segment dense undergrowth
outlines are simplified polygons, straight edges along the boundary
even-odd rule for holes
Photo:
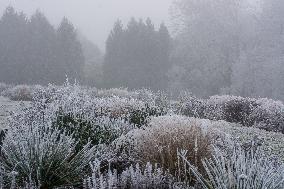
[[[280,101],[274,101],[270,99],[259,99],[247,98],[231,96],[214,96],[208,99],[204,99],[190,98],[184,106],[182,110],[182,114],[189,116],[214,120],[223,120],[234,123],[239,123],[245,126],[250,127],[255,127],[270,131],[280,132],[284,133],[284,104]]]
[[[0,85],[1,94],[15,101],[31,101],[9,117],[5,132],[1,135],[0,178],[0,188],[73,188],[102,189],[106,188],[145,189],[159,188],[184,189],[192,187],[198,188],[227,189],[282,189],[284,172],[282,164],[284,158],[282,141],[284,128],[283,103],[266,99],[253,99],[229,96],[216,96],[209,99],[198,99],[188,95],[178,99],[169,99],[164,93],[154,93],[148,90],[129,91],[122,89],[99,90],[94,88],[88,88],[66,82],[65,86],[9,86],[4,84]],[[226,120],[222,122],[213,120]]]

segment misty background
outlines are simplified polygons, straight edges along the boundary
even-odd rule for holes
[[[197,96],[204,97],[223,94],[235,95],[249,97],[266,97],[284,101],[284,3],[280,0],[174,0],[87,0],[83,1],[70,0],[52,1],[38,0],[26,0],[16,1],[1,0],[0,7],[2,14],[0,25],[0,82],[10,83],[45,84],[51,83],[60,84],[65,80],[66,76],[72,80],[76,80],[83,84],[102,88],[125,87],[131,89],[148,88],[155,91],[162,90],[176,95],[181,91],[188,91]]]
[[[173,0],[99,0],[82,0],[84,1],[76,0],[33,0],[0,0],[0,10],[2,14],[6,7],[13,6],[16,10],[21,11],[30,16],[37,10],[42,11],[53,25],[58,25],[63,17],[70,19],[77,29],[85,35],[90,40],[94,43],[104,52],[105,42],[109,33],[112,28],[114,23],[117,19],[121,19],[125,23],[127,23],[131,17],[141,18],[145,19],[149,17],[156,25],[162,22],[167,22],[169,25],[170,17],[168,11]]]

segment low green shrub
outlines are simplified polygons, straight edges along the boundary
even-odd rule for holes
[[[150,117],[156,117],[161,116],[166,114],[166,113],[163,108],[157,107],[151,107],[148,105],[146,105],[146,107],[141,109],[135,110],[134,110],[130,113],[129,120],[130,123],[133,124],[139,128],[143,126],[144,125],[146,125],[149,120]]]
[[[112,125],[112,120],[102,121],[100,120],[108,118],[96,118],[88,119],[82,114],[66,113],[60,108],[57,113],[56,120],[53,124],[53,128],[59,129],[62,133],[64,132],[68,135],[72,136],[76,140],[78,141],[76,148],[77,151],[81,150],[85,144],[86,145],[89,141],[93,145],[103,144],[108,144],[120,136],[120,133],[113,129]]]
[[[233,99],[228,101],[223,105],[222,110],[223,108],[223,120],[234,123],[239,123],[246,126],[251,126],[255,123],[250,119],[250,116],[255,108],[257,107],[257,103],[255,101],[246,99]]]

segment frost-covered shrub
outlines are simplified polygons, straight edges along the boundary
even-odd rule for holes
[[[252,127],[256,127],[264,129],[270,131],[284,132],[284,107],[283,103],[279,101],[275,101],[268,99],[259,99],[247,98],[231,96],[213,96],[208,99],[204,100],[200,99],[192,98],[185,104],[185,107],[182,112],[183,114],[188,116],[208,119],[215,120],[223,120],[235,123],[239,123],[245,126]]]
[[[125,134],[136,126],[128,122],[127,117],[131,109],[136,109],[143,107],[143,103],[133,99],[128,99],[115,97],[103,98],[95,98],[90,96],[87,90],[77,85],[73,85],[66,83],[64,86],[60,87],[53,86],[51,85],[36,94],[31,105],[32,106],[31,111],[26,117],[33,117],[34,113],[40,112],[48,116],[53,128],[60,130],[77,141],[76,150],[80,150],[83,146],[89,142],[93,145],[104,144],[108,144],[123,134]]]
[[[196,98],[195,97],[191,92],[187,90],[184,90],[179,93],[177,98],[179,102],[184,103],[189,102],[192,98]]]
[[[147,163],[147,162],[156,163],[173,175],[179,180],[183,181],[192,182],[190,175],[184,172],[183,166],[177,155],[177,149],[187,149],[189,152],[188,157],[195,166],[202,168],[201,160],[206,157],[211,157],[211,151],[212,137],[209,131],[207,132],[206,128],[202,126],[195,120],[180,116],[164,116],[162,117],[154,118],[150,121],[149,126],[143,129],[138,129],[131,131],[126,135],[121,137],[115,141],[115,148],[123,153],[127,153],[127,154],[140,162]]]
[[[181,114],[191,117],[195,117],[202,118],[206,117],[204,115],[206,106],[205,105],[204,100],[196,98],[197,97],[191,97],[186,99],[186,102],[181,104],[180,111],[183,113]]]
[[[149,107],[146,103],[146,107],[144,107],[141,109],[133,110],[130,114],[129,118],[129,122],[135,125],[139,128],[147,124],[147,123],[151,117],[156,117],[161,116],[166,114],[166,113],[163,108],[162,108],[155,106]]]
[[[242,124],[246,126],[252,126],[253,123],[251,121],[250,116],[255,108],[258,106],[255,99],[246,98],[230,96],[214,96],[205,101],[206,107],[204,110],[204,117],[207,118],[214,120],[224,120],[229,122],[238,123]]]
[[[253,144],[258,144],[258,149],[261,151],[262,155],[266,157],[274,160],[277,159],[283,162],[284,164],[284,134],[278,132],[274,132],[266,131],[262,129],[251,127],[245,127],[239,124],[224,122],[226,121],[215,121],[205,120],[208,122],[207,125],[211,124],[214,129],[216,129],[225,135],[229,140],[239,144],[242,146],[246,146],[246,147],[253,142],[255,143]],[[224,145],[227,146],[233,146],[231,145]],[[220,136],[222,137],[223,134]]]
[[[142,89],[138,90],[130,91],[126,88],[112,88],[110,89],[100,89],[96,91],[96,95],[95,96],[99,98],[114,97],[114,96],[122,98],[131,98],[143,101],[144,102],[150,104],[155,101],[155,100],[159,95],[160,97],[160,93],[154,93],[153,91],[146,89]]]
[[[148,104],[153,105],[152,103],[154,103],[156,98],[157,98],[157,94],[150,90],[143,88],[145,89],[136,90],[135,93],[135,95],[136,93],[135,98],[144,102]]]
[[[76,148],[78,150],[82,149],[84,145],[85,145],[90,141],[92,145],[105,144],[109,144],[117,138],[131,129],[131,126],[122,120],[116,119],[111,119],[108,117],[86,117],[83,112],[81,115],[77,114],[69,113],[65,114],[60,108],[57,114],[56,120],[53,124],[53,127],[62,131],[71,136],[78,141]]]
[[[109,102],[111,106],[107,105],[101,108],[102,112],[109,112],[113,118],[122,117],[124,118],[132,124],[134,124],[139,127],[146,124],[148,119],[152,117],[164,115],[166,114],[169,108],[169,104],[166,96],[161,93],[157,94],[152,93],[152,92],[145,89],[136,91],[128,92],[125,88],[124,90],[120,89],[111,89],[107,92],[112,92],[111,95],[103,95],[106,96],[110,96],[107,98],[101,98],[98,100],[105,100],[109,105]],[[120,95],[114,94],[119,91],[122,92],[125,92],[124,95]]]
[[[223,106],[223,119],[229,122],[238,123],[245,125],[252,125],[250,117],[251,113],[252,115],[253,110],[257,105],[254,101],[246,99],[234,99],[227,101]]]
[[[75,150],[77,142],[70,136],[55,129],[51,129],[51,123],[48,117],[39,113],[38,114],[28,118],[20,116],[16,116],[7,131],[2,147],[1,164],[5,170],[6,174],[4,175],[5,185],[9,186],[9,185],[13,184],[17,187],[24,187],[28,181],[28,183],[32,183],[39,188],[52,188],[61,186],[74,185],[80,183],[82,178],[86,175],[86,169],[94,156],[95,148],[91,147],[91,143],[87,143],[79,152]],[[10,177],[14,174],[14,179]],[[15,183],[11,182],[15,179]]]
[[[237,189],[282,189],[284,186],[284,166],[275,166],[275,164],[269,160],[264,158],[258,153],[260,152],[245,151],[239,147],[236,147],[229,156],[226,156],[217,149],[216,148],[212,158],[207,158],[203,160],[203,165],[206,171],[206,174],[200,172],[196,168],[191,162],[187,160],[186,153],[185,151],[180,151],[179,156],[186,162],[189,167],[189,171],[193,172],[195,176],[204,189],[228,189],[232,188]]]
[[[131,92],[126,88],[112,88],[110,89],[102,89],[98,90],[96,96],[99,97],[111,97],[115,96],[125,98],[132,98],[136,96],[135,92]]]
[[[59,109],[59,105],[64,109],[65,113],[75,112],[76,110],[79,115],[83,112],[88,115],[84,117],[90,117],[90,119],[95,116],[104,116],[113,119],[123,119],[131,124],[135,124],[139,127],[146,123],[146,120],[153,116],[163,115],[168,111],[169,107],[168,101],[163,93],[155,94],[147,90],[142,90],[130,92],[121,89],[99,90],[95,89],[96,93],[102,92],[102,95],[93,95],[93,88],[82,87],[77,84],[73,85],[67,82],[62,86],[47,85],[47,87],[37,86],[17,86],[10,90],[6,90],[5,96],[9,97],[15,100],[32,100],[34,101],[43,100],[47,103],[51,103]],[[126,95],[117,95],[118,91],[124,91]],[[27,94],[21,96],[17,94]]]
[[[173,188],[173,181],[172,177],[161,169],[157,167],[157,164],[154,166],[149,163],[148,162],[144,168],[138,164],[135,166],[131,166],[125,169],[122,173],[117,173],[116,169],[112,171],[110,169],[105,173],[101,173],[100,162],[94,162],[92,166],[93,173],[91,177],[85,179],[84,184],[84,189],[108,189],[106,188],[113,189],[117,188],[126,189],[130,188],[133,189],[169,189]]]
[[[144,102],[134,99],[123,98],[115,97],[110,97],[108,98],[98,98],[93,100],[92,102],[96,111],[99,115],[105,116],[109,116],[111,118],[118,119],[116,118],[122,119],[120,118],[127,120],[132,112],[136,110],[140,110],[144,108],[146,105]]]
[[[284,106],[282,102],[269,99],[257,99],[237,97],[227,96],[222,96],[220,97],[210,98],[206,103],[207,108],[206,109],[205,117],[210,119],[219,120],[224,120],[230,122],[240,123],[246,126],[252,127],[250,126],[256,127],[270,131],[284,132]],[[215,103],[216,105],[214,108],[210,109],[210,105]]]
[[[6,90],[10,87],[12,87],[4,83],[2,83],[0,81],[0,96],[2,92]]]
[[[150,105],[165,106],[168,102],[168,100],[166,98],[167,95],[166,94],[162,92],[158,92],[154,93],[153,91],[147,89],[143,89],[131,91],[128,91],[127,88],[113,88],[109,89],[103,89],[97,90],[96,94],[95,96],[99,98],[116,97],[123,98],[134,99],[139,101],[143,101],[146,104]]]
[[[32,86],[24,85],[19,85],[12,87],[5,89],[7,90],[2,91],[1,95],[7,97],[12,100],[17,101],[32,101],[33,99],[34,93],[35,93],[43,88],[42,87],[37,85]]]
[[[17,86],[10,88],[2,92],[2,96],[8,97],[9,99],[17,101],[30,101],[32,98],[30,87],[26,85],[17,85]]]
[[[161,92],[155,94],[149,91],[144,89],[136,92],[138,96],[138,99],[143,101],[144,103],[145,104],[138,109],[135,109],[130,112],[129,119],[130,123],[131,123],[135,124],[138,128],[144,125],[147,125],[147,122],[153,117],[158,117],[164,115],[166,115],[169,111],[171,107],[170,108],[171,105],[165,94]]]
[[[23,187],[26,183],[33,183],[36,187],[47,188],[75,185],[80,184],[87,173],[89,162],[93,159],[95,150],[91,142],[86,141],[78,148],[78,142],[79,138],[73,137],[76,133],[63,128],[54,127],[59,107],[64,107],[66,112],[74,112],[76,114],[82,110],[80,104],[85,105],[82,101],[82,92],[76,93],[76,87],[62,87],[62,92],[55,91],[52,96],[52,100],[44,95],[36,95],[30,105],[23,108],[20,113],[12,115],[9,120],[7,129],[7,133],[3,142],[1,163],[4,167],[6,171],[5,180],[7,180],[7,184],[12,184],[9,182],[11,173],[16,173],[15,182],[18,187]],[[87,104],[88,102],[83,101]]]
[[[269,99],[259,99],[255,101],[258,105],[253,111],[251,115],[250,116],[251,122],[253,122],[254,126],[263,129],[270,131],[273,131],[280,132],[284,133],[284,106],[282,102],[280,101],[276,101]]]
[[[41,86],[37,86],[37,90],[34,90],[33,93],[33,100],[36,101],[41,100],[45,100],[46,103],[50,103],[54,101],[60,97],[57,96],[61,96],[65,93],[63,92],[67,92],[66,90],[66,86],[61,86],[61,87],[50,84],[49,85],[45,87]]]
[[[91,98],[89,102],[89,109],[93,111],[98,116],[104,116],[108,117],[112,119],[124,120],[130,124],[134,124],[136,127],[140,127],[146,124],[148,119],[153,116],[153,117],[162,115],[166,114],[166,108],[160,107],[162,106],[157,106],[155,101],[147,102],[142,101],[135,98],[127,98],[115,96],[110,97],[96,98]]]

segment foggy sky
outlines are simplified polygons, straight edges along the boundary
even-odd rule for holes
[[[0,12],[2,16],[3,11],[7,6],[11,5],[18,10],[30,15],[38,9],[45,14],[53,25],[58,25],[63,16],[65,16],[72,21],[72,22],[76,27],[82,33],[100,47],[101,50],[104,50],[105,41],[115,21],[119,18],[125,23],[132,17],[140,18],[144,18],[150,17],[157,26],[160,22],[164,22],[167,24],[169,20],[168,10],[171,4],[172,0],[0,0]]]

